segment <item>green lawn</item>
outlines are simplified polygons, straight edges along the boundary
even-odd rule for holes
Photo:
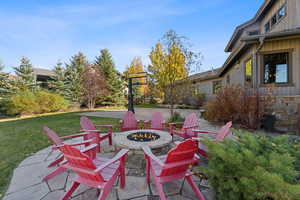
[[[52,129],[56,131],[61,136],[79,132],[80,128],[79,120],[80,116],[78,114],[79,112],[67,113],[44,116],[37,117],[24,119],[19,119],[10,121],[0,122],[0,200],[3,195],[9,183],[13,170],[17,167],[19,163],[27,157],[41,149],[52,144],[50,143],[46,137],[42,134],[41,130],[43,126],[47,126]],[[120,119],[92,117],[88,117],[98,124],[109,124],[116,125]],[[117,128],[115,125],[115,129]]]

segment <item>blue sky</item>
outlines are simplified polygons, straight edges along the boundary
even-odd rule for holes
[[[101,49],[108,48],[111,52],[118,70],[123,71],[135,56],[141,56],[145,65],[149,63],[148,55],[151,49],[166,30],[173,29],[179,34],[188,37],[193,44],[195,50],[200,51],[204,57],[201,71],[221,66],[228,55],[224,53],[224,49],[236,26],[253,17],[264,0],[142,0],[35,0],[20,1],[16,0],[0,2],[0,59],[6,66],[6,71],[10,72],[12,66],[18,66],[20,57],[25,56],[30,58],[32,63],[35,67],[52,68],[58,60],[65,62],[74,54],[81,50],[91,62]]]

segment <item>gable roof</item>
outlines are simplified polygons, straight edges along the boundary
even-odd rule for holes
[[[233,45],[237,42],[242,33],[245,28],[255,23],[265,15],[276,1],[277,0],[265,0],[263,4],[259,9],[256,14],[252,19],[248,21],[243,24],[242,24],[237,27],[236,28],[234,32],[225,49],[225,52],[231,52],[232,50]]]
[[[215,69],[214,69],[207,71],[195,74],[189,76],[188,79],[191,81],[202,81],[209,80],[217,78],[219,78],[220,69],[222,68],[217,68]]]
[[[52,71],[47,69],[41,68],[33,68],[33,74],[37,75],[48,76],[55,76],[55,73]]]

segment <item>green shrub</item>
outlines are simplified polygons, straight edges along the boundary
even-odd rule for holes
[[[44,91],[39,91],[33,92],[29,91],[25,91],[17,94],[11,97],[10,99],[6,104],[6,111],[8,115],[19,115],[38,114],[50,112],[53,112],[66,109],[68,107],[68,103],[64,98],[59,95],[51,93]]]
[[[38,113],[39,109],[39,106],[36,100],[36,97],[34,93],[32,92],[27,91],[25,92],[21,92],[11,97],[11,98],[7,103],[6,110],[7,108],[7,114],[10,115],[17,115],[21,114],[24,115]]]
[[[280,137],[272,138],[264,136],[253,136],[249,134],[243,134],[238,141],[228,140],[221,143],[216,143],[212,141],[203,141],[208,148],[209,156],[208,166],[201,169],[208,177],[211,184],[216,191],[217,195],[217,199],[228,200],[289,200],[300,199],[300,188],[299,173],[297,170],[300,159],[299,154],[300,150],[298,141],[292,145],[287,137]]]
[[[62,96],[44,91],[39,91],[35,93],[37,102],[40,106],[39,107],[39,113],[55,112],[57,111],[66,109],[68,107],[68,103]]]

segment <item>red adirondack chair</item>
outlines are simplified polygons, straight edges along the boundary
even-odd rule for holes
[[[68,136],[60,137],[52,130],[47,127],[43,127],[43,132],[53,143],[52,150],[58,150],[58,146],[63,145],[63,139],[66,138],[83,137],[87,137],[87,133],[84,133],[76,134]],[[65,170],[65,169],[58,166],[55,170],[46,176],[41,180],[46,181],[64,172]],[[88,145],[94,144],[97,142],[93,139],[88,139],[77,143],[68,144],[71,146],[75,146]],[[47,166],[50,167],[60,164],[64,161],[64,159],[63,155],[60,155],[59,158],[54,161]]]
[[[213,140],[217,142],[223,141],[230,132],[230,130],[232,126],[232,122],[231,121],[224,125],[219,131],[215,131],[199,130],[193,130],[194,133],[200,137],[196,138],[192,138],[195,139],[198,141],[199,141],[199,153],[205,157],[207,157],[207,150],[206,146],[201,143],[201,138],[202,138],[209,135],[213,136]]]
[[[97,144],[98,144],[97,148],[97,152],[100,152],[101,150],[100,146],[100,142],[106,139],[110,140],[109,141],[109,145],[112,145],[112,129],[113,129],[112,125],[94,125],[91,120],[89,120],[86,116],[85,118],[84,116],[80,118],[80,124],[83,132],[90,133],[83,139],[88,139],[95,138]],[[100,133],[102,132],[95,127],[100,127],[109,129],[107,133]]]
[[[198,122],[198,118],[196,114],[195,113],[191,113],[193,114],[190,114],[186,117],[181,130],[176,130],[176,126],[178,125],[182,125],[182,123],[169,123],[170,131],[171,136],[172,134],[172,138],[174,134],[183,138],[186,139],[191,138],[196,136],[192,130],[196,128],[198,128],[199,124]]]
[[[139,129],[139,122],[141,121],[137,120],[136,119],[134,113],[130,111],[127,111],[122,120],[120,120],[120,127],[121,131],[124,131],[135,130]]]
[[[165,124],[162,114],[160,112],[156,112],[151,116],[150,120],[144,121],[144,128],[148,128],[158,130],[164,130],[165,128]]]
[[[175,148],[168,152],[166,156],[157,157],[153,154],[148,146],[143,147],[145,155],[146,161],[146,180],[149,185],[150,183],[150,173],[154,178],[156,188],[161,200],[166,200],[165,194],[163,190],[163,183],[168,182],[174,181],[180,179],[186,179],[192,188],[196,195],[199,200],[206,200],[202,194],[197,186],[192,179],[192,175],[189,169],[189,166],[197,162],[198,158],[196,156],[197,150],[198,152],[197,142],[191,139],[189,139],[177,145]]]
[[[105,200],[117,178],[120,177],[120,187],[123,188],[125,187],[125,162],[126,156],[129,150],[122,149],[114,158],[108,159],[97,157],[93,160],[86,154],[81,152],[77,149],[69,145],[63,145],[59,147],[63,154],[65,158],[68,162],[62,165],[63,168],[70,169],[78,175],[73,179],[73,182],[71,186],[61,199],[64,200],[68,200],[72,194],[78,187],[81,184],[99,189],[100,189],[100,194],[97,200]]]

